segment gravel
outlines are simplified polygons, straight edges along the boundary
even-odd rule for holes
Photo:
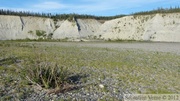
[[[110,70],[104,68],[100,68],[82,67],[80,70],[84,72],[85,74],[89,74],[87,78],[86,79],[87,81],[84,85],[82,82],[78,82],[75,86],[77,86],[77,88],[78,89],[63,93],[54,93],[48,94],[47,90],[41,89],[35,89],[34,85],[27,87],[29,86],[19,88],[20,82],[19,78],[15,78],[17,77],[10,76],[11,81],[10,84],[4,85],[0,85],[0,96],[1,96],[0,100],[4,101],[8,99],[18,101],[49,101],[55,101],[60,99],[67,100],[72,100],[77,101],[81,100],[90,101],[95,101],[100,100],[102,99],[107,101],[111,100],[120,101],[118,100],[123,100],[123,94],[128,94],[135,93],[129,89],[133,89],[133,85],[128,88],[124,88],[124,83],[120,79],[112,77],[113,76],[117,76],[114,73],[122,72],[121,71],[117,69],[119,68]],[[141,42],[129,43],[120,43],[110,42],[112,43],[93,42],[89,43],[89,42],[80,43],[80,42],[76,43],[70,42],[59,42],[61,43],[53,42],[48,43],[46,42],[41,42],[36,44],[45,45],[67,46],[88,47],[95,47],[106,48],[122,50],[143,50],[147,51],[166,52],[180,54],[180,43],[157,43],[145,42],[139,43]],[[0,73],[0,79],[3,80],[5,76],[6,78],[6,73],[2,73],[1,75]],[[147,88],[140,87],[140,88],[142,92]],[[34,43],[31,42],[33,45]]]
[[[44,45],[48,45],[52,46],[50,45],[63,46],[71,46],[88,47],[92,47],[105,48],[118,49],[123,50],[121,49],[133,50],[131,49],[140,50],[150,51],[163,52],[167,52],[180,54],[180,43],[178,42],[49,42],[51,43],[47,42],[31,42],[29,43],[34,43]]]
[[[100,99],[104,99],[109,100],[113,99],[120,100],[122,99],[124,91],[119,87],[115,84],[119,81],[112,79],[108,76],[110,74],[106,74],[107,77],[104,79],[98,79],[101,77],[93,78],[91,76],[87,79],[89,79],[86,84],[82,84],[80,83],[75,86],[79,86],[79,89],[68,92],[62,93],[53,93],[49,94],[46,90],[34,88],[36,87],[34,86],[19,87],[20,81],[19,81],[15,83],[14,82],[18,78],[13,78],[12,76],[12,81],[14,81],[6,85],[2,86],[0,86],[1,92],[0,94],[1,98],[0,100],[4,101],[5,100],[13,100],[20,101],[18,100],[25,101],[35,101],[33,100],[40,101],[55,101],[60,99],[69,100],[81,100],[92,101],[96,101]],[[103,71],[99,69],[93,69],[86,67],[82,67],[82,69],[86,72],[88,72],[99,73]],[[104,86],[103,88],[99,87],[99,85],[103,85]],[[93,81],[95,82],[92,82]],[[101,83],[98,83],[99,82]]]

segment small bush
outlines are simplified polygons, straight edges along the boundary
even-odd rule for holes
[[[49,33],[51,34],[48,34],[47,39],[52,39],[53,33]]]
[[[25,76],[27,80],[28,80],[33,84],[35,84],[41,86],[43,88],[49,89],[50,88],[57,88],[61,89],[61,88],[64,84],[68,82],[67,77],[68,79],[68,73],[66,68],[61,66],[61,67],[56,64],[45,62],[40,62],[40,63],[37,61],[33,61],[34,66],[30,67],[31,68],[26,68],[24,74],[27,76]]]
[[[12,56],[7,58],[1,59],[0,60],[0,66],[4,65],[8,65],[13,64],[18,62],[17,59],[17,57],[14,57]]]
[[[175,24],[175,21],[173,19],[173,24]]]
[[[30,34],[33,34],[33,31],[31,30],[27,32]]]
[[[103,35],[99,35],[99,38],[103,37],[101,36]]]
[[[45,36],[45,33],[47,32],[40,30],[36,30],[36,35],[40,37],[41,36]]]

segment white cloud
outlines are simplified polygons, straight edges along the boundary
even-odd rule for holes
[[[86,14],[87,13],[96,12],[108,10],[114,9],[116,7],[111,6],[113,7],[107,6],[109,5],[105,2],[106,3],[102,2],[99,2],[98,0],[98,2],[94,0],[91,1],[89,0],[85,2],[83,0],[81,1],[82,0],[78,1],[79,2],[75,4],[72,2],[73,3],[69,3],[63,2],[65,3],[54,2],[50,2],[48,1],[39,3],[39,4],[32,5],[31,8],[32,9],[34,9],[34,11],[47,12],[54,12],[59,11],[65,13],[82,13]],[[83,2],[85,3],[82,3]]]
[[[67,11],[72,12],[84,13],[89,12],[87,13],[96,12],[101,12],[111,10],[124,10],[137,7],[141,7],[145,5],[146,4],[150,4],[161,1],[163,0],[152,0],[148,1],[140,0],[127,0],[129,1],[121,0],[102,0],[104,1],[96,0],[79,0],[79,2],[82,2],[78,4],[63,4],[66,5]],[[83,5],[82,3],[83,2]]]
[[[38,9],[48,10],[46,9],[50,10],[55,9],[60,9],[65,7],[66,6],[57,2],[45,2],[38,4],[32,6]]]
[[[157,9],[152,7],[158,7],[159,4],[159,7],[163,7],[163,5],[162,3],[166,2],[171,3],[174,1],[160,0],[148,0],[150,1],[144,0],[80,0],[69,2],[65,2],[65,0],[64,1],[63,3],[59,3],[55,2],[47,4],[48,3],[41,3],[41,7],[40,5],[39,8],[53,9],[54,12],[56,8],[57,11],[59,11],[63,13],[72,13],[89,14],[93,14],[102,15],[106,13],[107,14],[113,12],[117,14],[121,14],[124,13],[126,14],[138,11],[149,10],[146,8]],[[49,6],[47,5],[52,5],[52,8]],[[177,3],[177,0],[173,0],[176,1]],[[64,0],[60,0],[62,1]]]
[[[178,0],[173,0],[175,1],[171,0],[167,1],[168,0],[102,0],[104,1],[96,0],[81,0],[82,2],[86,2],[88,3],[84,5],[80,5],[78,6],[82,9],[78,12],[98,12],[96,13],[101,12],[99,13],[104,12],[117,12],[117,14],[124,13],[126,14],[139,11],[149,10],[156,9],[158,7],[168,7],[174,4],[177,4],[178,2]],[[77,10],[76,10],[77,12],[79,8],[77,7],[76,6]]]
[[[64,9],[68,12],[75,13],[88,14],[92,13],[101,12],[109,10],[113,10],[114,8],[114,10],[118,8],[118,7],[113,5],[112,7],[111,4],[108,2],[93,0],[79,0],[84,3],[72,4],[74,3],[68,4],[63,4],[66,6],[62,9]]]

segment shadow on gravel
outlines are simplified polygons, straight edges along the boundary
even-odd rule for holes
[[[84,74],[76,74],[71,76],[67,79],[71,82],[69,83],[78,84],[79,84],[81,79],[84,79],[88,77],[88,75]]]
[[[73,75],[66,79],[69,81],[69,82],[63,85],[62,84],[62,89],[61,89],[54,91],[50,91],[49,94],[54,93],[56,94],[61,93],[65,93],[70,91],[77,90],[82,89],[80,88],[87,86],[82,84],[84,83],[81,82],[81,79],[85,79],[89,76],[85,74],[76,74],[74,75]]]

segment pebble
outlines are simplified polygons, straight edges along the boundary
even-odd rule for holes
[[[101,88],[104,88],[104,85],[103,84],[99,84],[100,89]]]

